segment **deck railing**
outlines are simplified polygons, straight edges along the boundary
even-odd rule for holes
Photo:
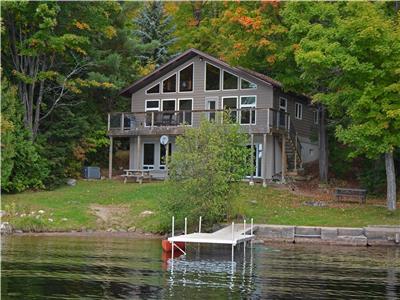
[[[215,122],[223,122],[222,114],[227,112],[233,121],[250,128],[256,127],[263,129],[267,134],[273,130],[285,132],[297,150],[299,158],[301,154],[301,144],[290,116],[287,112],[281,111],[271,108],[243,108],[241,109],[234,109],[224,110],[220,109],[212,110],[190,110],[168,111],[127,112],[119,112],[109,113],[108,118],[108,130],[122,133],[141,129],[166,128],[188,126],[197,126],[202,118]]]

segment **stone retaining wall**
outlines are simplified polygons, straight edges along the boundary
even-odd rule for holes
[[[257,226],[255,233],[258,239],[269,241],[278,241],[296,243],[319,243],[341,245],[369,246],[376,245],[387,245],[400,246],[400,226],[371,226],[360,228],[327,227],[309,226],[297,226],[275,225],[264,225],[262,224]]]

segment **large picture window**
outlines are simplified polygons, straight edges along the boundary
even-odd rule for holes
[[[157,84],[147,90],[146,93],[149,94],[156,94],[160,92],[160,84]]]
[[[160,109],[160,100],[146,100],[145,103],[145,110],[146,114],[145,119],[145,126],[150,126],[154,125],[154,123],[156,116],[153,112],[159,111]]]
[[[232,122],[237,122],[237,102],[238,98],[236,97],[224,97],[222,101],[223,101],[223,109],[226,110],[230,111],[230,115]]]
[[[151,143],[145,143],[143,149],[143,169],[154,169],[154,164],[155,144]]]
[[[208,91],[215,90],[219,90],[220,88],[220,70],[219,68],[207,63],[206,64],[206,90]]]
[[[223,72],[223,89],[226,90],[234,90],[238,89],[238,77],[228,72],[224,71]]]
[[[183,69],[179,72],[179,91],[182,92],[186,92],[193,91],[193,64],[192,64],[187,67]]]
[[[257,85],[256,84],[246,80],[242,78],[241,81],[241,89],[247,90],[250,89],[256,89],[257,87]]]
[[[192,111],[191,113],[192,107],[192,99],[179,99],[179,110],[181,111],[179,114],[180,117],[179,118],[181,124],[192,125]]]
[[[171,93],[176,92],[176,74],[173,75],[163,81],[163,93]]]
[[[160,144],[160,169],[165,169],[167,157],[166,155],[167,151],[167,147],[168,148],[168,158],[172,157],[171,156],[172,150],[172,144],[170,143],[169,142],[168,146],[166,145]]]
[[[252,108],[255,109],[256,107],[256,96],[241,96],[240,99],[240,106],[241,110],[240,115],[240,120],[241,124],[256,124],[256,112],[255,110],[251,110]]]

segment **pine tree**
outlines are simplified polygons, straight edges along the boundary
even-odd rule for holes
[[[171,24],[171,16],[166,16],[164,12],[164,4],[160,1],[153,1],[145,5],[139,15],[134,20],[135,29],[134,32],[134,38],[137,43],[136,50],[139,54],[137,55],[143,66],[153,64],[157,67],[168,60],[170,58],[169,47],[177,40],[173,35],[177,26]]]

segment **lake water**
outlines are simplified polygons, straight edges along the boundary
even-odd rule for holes
[[[2,239],[1,299],[186,299],[359,299],[400,299],[400,249],[375,247],[368,248],[298,245],[255,245],[251,248],[236,248],[235,263],[231,261],[230,247],[204,247],[190,246],[187,257],[175,258],[173,264],[167,262],[161,251],[160,240],[144,240],[122,237],[57,237],[13,236]]]

